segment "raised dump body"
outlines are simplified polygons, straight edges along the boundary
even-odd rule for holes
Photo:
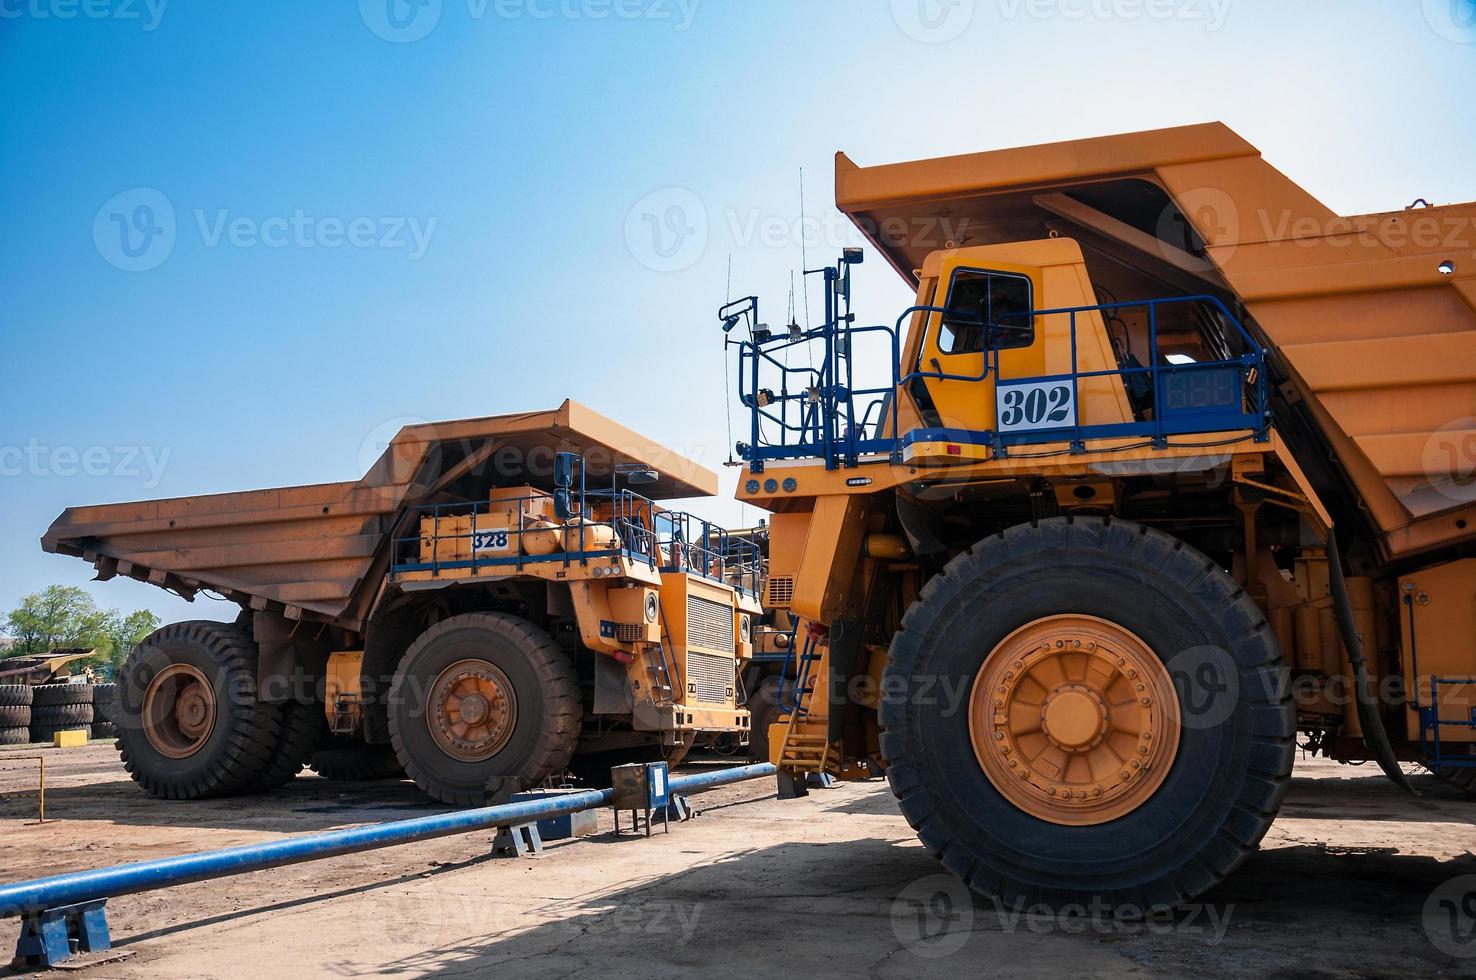
[[[1304,461],[1320,492],[1341,498],[1332,481],[1346,481],[1353,509],[1367,513],[1388,558],[1476,538],[1476,492],[1470,485],[1476,460],[1476,203],[1410,207],[1400,211],[1341,217],[1263,159],[1257,149],[1221,123],[1213,123],[862,168],[837,154],[836,201],[911,286],[917,287],[927,255],[938,250],[1059,237],[1078,243],[1099,302],[1175,293],[1214,294],[1238,311],[1250,331],[1264,341],[1286,386],[1277,392],[1298,410],[1278,414],[1285,437],[1320,439],[1336,459],[1335,472],[1318,473],[1316,463]]]
[[[67,508],[41,539],[45,551],[81,557],[97,565],[100,580],[123,574],[192,596],[206,588],[252,608],[359,629],[390,559],[390,542],[417,518],[416,507],[467,499],[474,487],[547,483],[558,451],[581,455],[589,479],[608,483],[613,470],[638,464],[650,467],[657,478],[642,490],[653,500],[712,495],[717,489],[716,475],[692,461],[570,400],[555,410],[403,427],[365,475],[356,481]]]
[[[194,798],[270,789],[295,775],[306,761],[330,778],[371,778],[406,773],[437,800],[474,805],[568,774],[604,785],[613,764],[681,758],[700,737],[747,742],[748,718],[739,677],[751,652],[762,559],[756,545],[656,501],[715,493],[712,472],[571,401],[556,410],[405,427],[360,481],[68,509],[45,534],[43,547],[93,562],[103,579],[125,574],[191,597],[208,589],[241,606],[235,623],[200,621],[168,625],[142,642],[120,671],[119,744],[130,774],[155,796]]]

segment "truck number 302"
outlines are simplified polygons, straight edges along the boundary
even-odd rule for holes
[[[1002,409],[999,423],[1002,428],[1013,428],[1022,425],[1051,425],[1067,422],[1070,414],[1071,390],[1069,385],[1063,385],[1007,389],[1001,393]]]

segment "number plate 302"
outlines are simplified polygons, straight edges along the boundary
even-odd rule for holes
[[[997,432],[1011,432],[1074,427],[1077,423],[1077,412],[1072,385],[1068,381],[1001,383],[996,387]]]

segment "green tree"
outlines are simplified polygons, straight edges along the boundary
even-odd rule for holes
[[[117,668],[139,642],[159,625],[159,619],[150,610],[138,610],[125,616],[118,610],[100,610],[86,590],[76,587],[53,585],[39,592],[23,597],[19,605],[7,615],[5,630],[16,642],[8,656],[42,655],[56,648],[94,648],[98,655],[87,662],[105,669],[114,676]]]
[[[141,641],[161,625],[161,620],[151,610],[135,610],[124,617],[118,610],[112,610],[108,613],[107,630],[111,648],[106,657],[107,671],[109,678],[116,677],[123,663]]]

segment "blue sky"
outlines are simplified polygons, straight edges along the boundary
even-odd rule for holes
[[[760,290],[777,319],[804,247],[813,266],[851,239],[831,208],[833,151],[867,164],[1221,119],[1340,213],[1476,198],[1470,162],[1476,149],[1476,5],[1470,0],[502,0],[275,0],[230,4],[127,0],[0,0],[0,214],[0,366],[0,612],[47,583],[85,584],[89,566],[39,552],[38,536],[66,505],[354,478],[398,423],[548,408],[571,396],[716,467],[728,455],[720,339],[715,320],[731,258],[734,295]],[[167,619],[233,617],[234,606],[185,602],[122,580],[89,586],[103,606],[152,607]],[[891,320],[908,299],[894,275],[878,262],[863,266],[856,296],[863,320]],[[732,524],[758,516],[721,499],[697,507]],[[799,225],[799,170],[804,169],[808,225]]]

